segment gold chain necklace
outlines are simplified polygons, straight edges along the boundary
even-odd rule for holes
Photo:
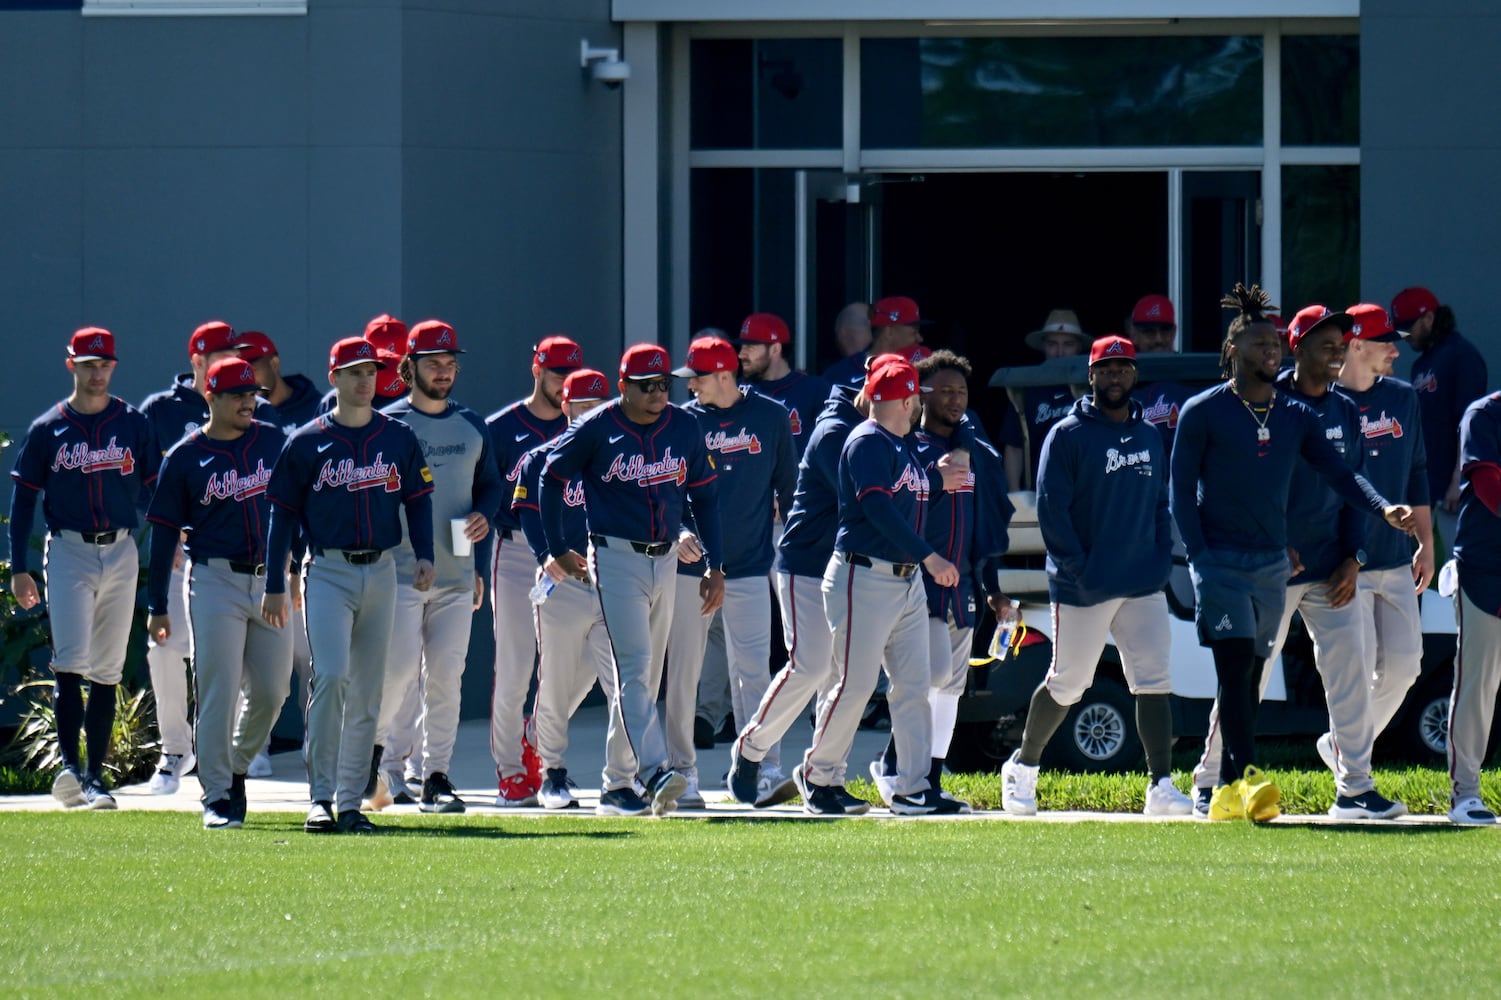
[[[1231,391],[1241,403],[1257,424],[1256,436],[1258,443],[1268,443],[1270,439],[1270,431],[1267,425],[1271,415],[1276,399],[1275,391],[1268,403],[1264,414],[1258,415],[1254,406],[1242,397],[1238,390],[1235,380],[1231,378],[1229,385]]]

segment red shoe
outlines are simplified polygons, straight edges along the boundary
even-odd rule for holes
[[[539,786],[533,785],[526,773],[518,773],[507,777],[501,778],[498,783],[498,792],[495,803],[498,808],[514,808],[534,806],[538,805],[537,792]]]
[[[531,720],[528,716],[523,723],[523,731],[521,739],[523,764],[527,780],[531,787],[531,791],[534,795],[541,788],[543,777],[542,762],[534,746],[526,735],[531,726]]]

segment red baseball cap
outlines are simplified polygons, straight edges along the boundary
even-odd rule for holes
[[[918,326],[930,322],[921,319],[917,303],[910,297],[894,296],[878,300],[871,306],[870,323],[872,329],[895,325]]]
[[[198,356],[236,349],[241,343],[232,327],[222,321],[210,321],[196,328],[190,339],[188,347],[190,356]]]
[[[412,328],[407,339],[406,354],[412,356],[446,353],[466,353],[458,347],[456,334],[452,327],[439,320],[426,320]]]
[[[265,333],[258,331],[247,331],[238,335],[238,341],[240,349],[240,357],[244,360],[253,362],[262,358],[275,355],[279,353],[273,341]]]
[[[915,344],[908,356],[908,360],[915,366],[915,365],[933,354],[932,349],[922,344]]]
[[[605,375],[594,369],[580,368],[567,375],[562,388],[562,402],[603,400],[610,397],[610,388]]]
[[[1089,356],[1090,366],[1103,361],[1112,360],[1125,360],[1136,363],[1136,351],[1133,343],[1128,339],[1119,335],[1113,334],[1101,337],[1093,341]]]
[[[1348,312],[1336,312],[1321,304],[1314,304],[1305,307],[1297,312],[1287,326],[1288,343],[1289,349],[1296,349],[1301,340],[1318,329],[1328,326],[1337,326],[1347,342],[1351,337],[1351,331],[1356,321]]]
[[[384,381],[378,382],[376,389],[376,395],[382,397],[396,397],[406,394],[407,386],[399,374],[399,365],[404,355],[378,347],[376,351],[378,360],[384,364],[387,374],[383,376]]]
[[[641,343],[629,347],[622,357],[620,365],[620,376],[625,379],[649,379],[665,377],[671,374],[670,358],[666,350],[655,344]]]
[[[373,318],[367,323],[363,338],[373,345],[401,356],[406,352],[408,333],[408,328],[402,321],[388,314],[382,314]]]
[[[251,365],[246,361],[239,358],[224,358],[215,362],[209,367],[206,378],[206,391],[208,395],[256,392],[262,391],[263,387],[259,385]]]
[[[671,373],[675,376],[685,378],[709,374],[720,371],[738,372],[739,358],[731,342],[715,337],[700,337],[690,343],[684,365]]]
[[[783,343],[790,341],[790,333],[786,324],[780,317],[770,313],[757,313],[749,316],[742,322],[738,343],[766,344]]]
[[[1394,329],[1386,310],[1378,304],[1362,303],[1349,307],[1346,311],[1351,323],[1349,329],[1352,339],[1382,342],[1396,342],[1402,339],[1401,335]]]
[[[336,342],[331,349],[329,360],[329,371],[335,371],[365,363],[374,363],[378,369],[386,369],[387,363],[383,359],[378,348],[362,337],[346,337]]]
[[[554,334],[543,338],[534,348],[533,363],[539,367],[560,371],[572,371],[583,367],[581,347],[572,339],[564,335]]]
[[[91,360],[103,360],[116,361],[114,335],[108,330],[97,327],[86,327],[78,330],[71,336],[68,348],[68,356],[75,361]]]
[[[1152,294],[1139,299],[1131,313],[1131,324],[1138,326],[1163,325],[1176,325],[1175,310],[1172,302],[1166,295]]]
[[[1397,328],[1407,328],[1424,315],[1435,311],[1439,305],[1437,298],[1429,289],[1415,286],[1402,290],[1394,297],[1391,307],[1391,320]]]
[[[911,362],[898,355],[889,354],[880,356],[874,360],[867,371],[863,391],[867,398],[874,402],[898,401],[917,394],[932,392],[932,387],[921,386],[917,373]]]

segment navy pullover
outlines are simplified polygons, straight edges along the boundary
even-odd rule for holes
[[[838,473],[839,456],[850,433],[864,418],[852,404],[859,391],[850,386],[836,385],[832,390],[816,422],[799,465],[792,507],[784,516],[784,530],[778,546],[777,571],[797,576],[821,578],[830,558],[839,524]]]
[[[1298,555],[1304,570],[1289,580],[1289,585],[1326,581],[1344,560],[1364,548],[1366,539],[1366,518],[1362,510],[1350,506],[1331,489],[1325,479],[1306,461],[1295,463],[1290,489],[1287,517],[1289,545]],[[1291,370],[1278,375],[1277,387],[1289,396],[1306,404],[1318,415],[1326,439],[1353,472],[1363,472],[1361,450],[1358,445],[1359,426],[1358,411],[1350,399],[1332,388],[1321,397],[1310,397],[1296,390]]]
[[[1408,383],[1395,378],[1381,377],[1367,390],[1360,392],[1341,386],[1337,388],[1355,403],[1359,415],[1362,452],[1362,474],[1385,496],[1398,503],[1420,506],[1430,505],[1426,451],[1416,393]],[[1368,528],[1365,547],[1368,558],[1366,570],[1382,570],[1410,564],[1413,553],[1413,541],[1407,534],[1383,523]]]

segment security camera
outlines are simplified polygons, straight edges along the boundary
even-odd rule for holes
[[[612,48],[596,48],[591,46],[587,39],[581,39],[581,67],[589,69],[593,78],[611,89],[618,89],[624,81],[630,77],[631,71],[629,64],[620,59],[619,50]]]

